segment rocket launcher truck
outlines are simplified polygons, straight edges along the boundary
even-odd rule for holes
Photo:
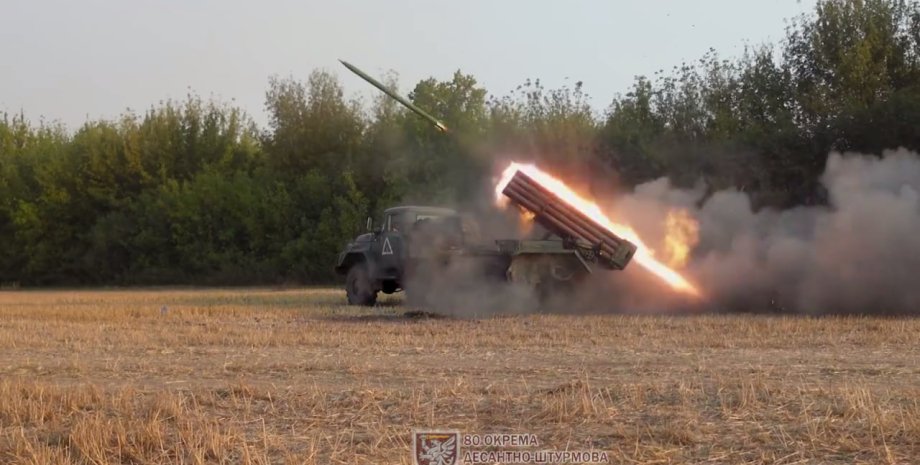
[[[367,231],[350,242],[338,256],[334,271],[344,276],[348,304],[373,306],[379,293],[390,294],[404,290],[410,304],[423,306],[437,303],[439,289],[470,277],[490,282],[522,284],[533,289],[542,301],[571,289],[597,268],[620,271],[628,265],[636,250],[634,244],[618,236],[571,206],[519,170],[501,192],[512,202],[533,214],[533,221],[543,228],[533,228],[529,237],[485,240],[474,234],[478,229],[475,219],[448,208],[424,206],[398,206],[386,209],[381,222],[376,223],[368,217]],[[352,65],[342,62],[351,70],[446,133],[446,126]]]

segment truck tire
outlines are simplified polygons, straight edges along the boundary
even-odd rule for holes
[[[367,272],[365,265],[359,263],[352,266],[349,270],[346,277],[346,292],[348,304],[351,305],[372,306],[376,303],[377,293],[374,289]]]

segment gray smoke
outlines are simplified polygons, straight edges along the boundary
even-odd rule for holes
[[[475,253],[470,256],[463,254],[454,255],[448,260],[440,261],[431,269],[422,270],[406,278],[406,288],[416,290],[416,298],[412,299],[407,291],[405,299],[410,306],[417,306],[419,310],[431,310],[439,315],[461,318],[477,318],[489,316],[531,313],[541,305],[536,295],[528,286],[504,282],[507,265],[502,258],[486,253],[479,255]],[[489,180],[483,180],[482,188],[472,191],[464,201],[449,205],[463,215],[463,240],[467,248],[489,251],[495,248],[495,239],[502,238],[507,239],[521,236],[521,222],[515,213],[495,209],[493,186]]]
[[[706,186],[700,184],[692,189],[674,188],[666,178],[644,183],[627,195],[595,192],[595,199],[611,199],[604,207],[614,221],[630,224],[659,258],[666,256],[664,243],[667,213],[679,210],[687,213],[698,223],[698,240],[682,273],[703,291],[704,299],[694,299],[676,292],[634,262],[623,272],[598,270],[573,294],[541,306],[532,288],[505,284],[496,273],[482,269],[482,261],[455,261],[436,273],[424,273],[432,297],[427,306],[442,314],[465,317],[534,312],[537,308],[568,313],[629,312],[745,311],[750,312],[779,311],[812,314],[856,313],[873,314],[920,313],[920,155],[905,150],[885,151],[881,157],[850,153],[829,155],[821,181],[830,196],[828,206],[754,210],[747,194],[734,190],[718,191],[706,197]],[[496,238],[537,237],[540,231],[523,231],[516,211],[494,209],[491,183],[475,198],[456,206],[473,216],[478,227],[467,240],[487,246]]]
[[[489,270],[489,261],[482,258],[467,259],[457,257],[438,268],[436,272],[409,279],[406,284],[409,289],[425,289],[424,303],[417,302],[425,309],[431,310],[439,315],[461,318],[478,318],[490,316],[532,313],[540,307],[540,303],[532,289],[523,285],[503,282],[503,277],[494,270]],[[416,304],[410,301],[410,305]]]
[[[695,305],[698,309],[755,311],[780,310],[812,314],[837,313],[912,313],[920,311],[920,157],[915,153],[901,150],[886,152],[880,157],[848,153],[829,155],[821,181],[830,195],[827,207],[800,207],[781,211],[766,209],[754,212],[749,196],[739,191],[720,191],[701,202],[704,189],[674,190],[664,178],[638,187],[634,193],[620,198],[611,207],[614,217],[628,220],[653,249],[662,246],[666,213],[675,206],[685,208],[699,223],[699,240],[684,271],[706,294],[705,301],[694,304],[677,298],[634,263],[624,272],[610,278],[607,288],[618,292],[617,304],[625,304],[627,310],[662,310]]]

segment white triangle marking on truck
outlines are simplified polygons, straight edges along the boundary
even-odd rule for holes
[[[388,237],[386,237],[383,245],[381,255],[392,255],[393,251]]]

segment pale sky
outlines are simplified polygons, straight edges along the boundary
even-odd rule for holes
[[[338,64],[340,57],[379,77],[389,69],[398,72],[401,92],[407,93],[418,80],[430,77],[447,80],[456,69],[473,74],[491,94],[504,95],[528,78],[540,78],[548,88],[582,80],[597,112],[606,108],[617,93],[626,92],[636,75],[646,75],[701,57],[711,46],[727,58],[739,55],[745,46],[783,40],[786,20],[813,9],[816,0],[769,0],[523,1],[343,0],[338,2],[307,0],[0,0],[0,111],[19,112],[21,108],[30,120],[60,120],[73,130],[88,119],[115,118],[127,108],[142,111],[165,99],[183,99],[190,89],[202,96],[233,102],[248,112],[261,125],[265,125],[264,96],[270,75],[305,79],[313,69],[323,68],[339,74],[348,94],[369,98],[373,90]]]

